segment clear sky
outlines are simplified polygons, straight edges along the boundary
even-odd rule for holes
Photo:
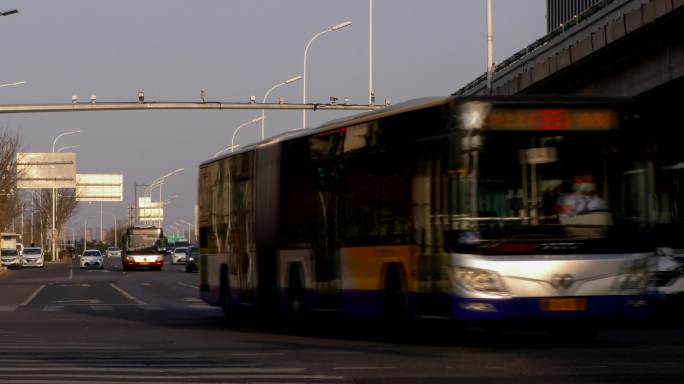
[[[73,94],[84,102],[94,93],[99,101],[136,101],[138,89],[144,89],[147,101],[199,101],[200,89],[205,88],[209,100],[247,101],[252,94],[260,100],[272,85],[302,73],[304,46],[314,34],[340,22],[351,19],[353,26],[320,37],[310,47],[307,78],[307,101],[327,102],[330,96],[349,97],[354,104],[367,102],[368,76],[368,0],[329,1],[325,0],[187,0],[103,1],[81,0],[3,0],[0,10],[19,8],[19,14],[0,18],[0,32],[3,37],[0,83],[27,81],[25,85],[0,89],[0,104],[70,102]],[[259,114],[253,111],[134,111],[0,115],[0,124],[19,131],[26,151],[49,151],[56,134],[79,128],[83,133],[62,138],[57,146],[77,145],[78,173],[124,173],[125,202],[105,204],[105,209],[124,219],[133,194],[132,184],[150,181],[174,169],[185,166],[185,171],[166,180],[164,196],[179,195],[167,209],[167,222],[193,221],[198,164],[229,144],[234,128]],[[448,95],[485,71],[485,0],[374,0],[374,85],[378,102],[387,98],[396,103],[418,97]],[[544,0],[494,0],[494,59],[499,62],[544,34],[546,9]],[[301,126],[301,111],[267,111],[266,135],[273,135]],[[302,81],[275,90],[270,97],[301,102]],[[99,223],[99,205],[82,205],[74,225],[82,225],[83,218]],[[343,116],[340,112],[308,112],[307,125],[312,126]],[[258,140],[258,124],[241,130],[236,140],[243,145]]]

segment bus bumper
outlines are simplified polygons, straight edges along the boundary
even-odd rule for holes
[[[648,295],[634,295],[624,296],[617,295],[611,296],[520,298],[484,299],[453,298],[451,307],[453,319],[465,321],[490,320],[518,320],[551,319],[609,318],[645,317],[651,314]]]

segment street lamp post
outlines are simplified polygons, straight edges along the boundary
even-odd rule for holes
[[[368,104],[371,105],[374,103],[373,78],[373,0],[369,0],[369,33],[368,37],[369,39],[368,46],[369,50],[368,73],[369,80],[368,89]]]
[[[240,129],[243,127],[260,121],[263,120],[263,117],[260,117],[253,119],[242,124],[237,127],[234,132],[231,139],[231,144],[230,149],[232,153],[236,147],[234,143],[235,139],[235,138]]]
[[[85,218],[84,221],[84,231],[83,246],[83,250],[84,252],[87,248],[87,218]]]
[[[57,260],[56,249],[56,194],[56,188],[52,188],[52,218],[51,237],[52,241],[51,248],[51,255],[52,261]],[[52,147],[52,151],[54,154],[56,144],[59,139],[64,136],[79,133],[82,131],[80,130],[75,130],[62,133],[56,137],[53,141]]]
[[[187,225],[188,225],[188,241],[191,242],[192,242],[191,233],[191,227],[194,227],[194,225],[184,220],[181,220],[179,221]]]
[[[111,212],[104,212],[106,213],[113,216],[114,222],[114,247],[117,247],[117,222],[118,224],[117,218],[115,214]]]
[[[144,193],[145,194],[151,197],[151,191],[156,187],[160,187],[160,190],[165,179],[171,176],[184,170],[183,166],[162,176],[154,180],[146,189]],[[161,192],[160,195],[161,197]]]
[[[175,231],[175,235],[178,236],[179,230],[179,228],[175,225],[169,225],[169,228]]]
[[[180,229],[181,235],[181,236],[185,237],[185,231],[183,223],[177,222],[173,224],[175,225]],[[186,238],[186,240],[187,240],[189,241],[190,240]]]
[[[281,86],[289,84],[297,81],[303,78],[300,74],[283,82],[276,84],[269,89],[266,93],[262,101],[262,104],[265,103],[270,93],[275,89]],[[261,140],[265,140],[265,111],[266,110],[262,109],[261,120]]]
[[[162,189],[165,179],[171,176],[184,170],[184,168],[182,167],[168,173],[157,179],[152,182],[145,192],[145,193],[151,197],[151,193],[153,188],[159,186],[159,200],[163,208],[162,195]],[[163,218],[160,218],[158,222],[160,229],[162,225]]]
[[[303,65],[303,104],[306,104],[306,83],[307,61],[307,57],[309,48],[313,41],[320,36],[326,33],[336,31],[349,26],[353,23],[351,21],[347,21],[342,23],[338,24],[318,33],[311,38],[305,47]],[[302,119],[303,117],[302,128],[306,128],[306,110],[303,110]]]
[[[487,88],[489,93],[491,94],[492,81],[493,75],[493,49],[492,16],[492,0],[487,0],[486,4],[487,30]]]
[[[64,226],[64,228],[70,230],[72,234],[72,243],[74,246],[75,248],[75,231],[72,227],[68,226]]]
[[[226,151],[230,151],[233,152],[235,148],[236,149],[240,147],[239,143],[238,145],[226,147],[218,151],[214,154],[212,158],[215,158],[220,154]]]

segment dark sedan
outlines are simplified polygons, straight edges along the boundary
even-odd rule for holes
[[[195,246],[191,246],[186,249],[185,272],[197,272],[199,268],[200,260],[199,249]]]

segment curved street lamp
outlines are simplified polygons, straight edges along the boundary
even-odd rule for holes
[[[218,157],[218,155],[224,152],[229,151],[233,152],[235,148],[236,149],[240,147],[240,146],[238,143],[237,145],[231,146],[226,147],[220,150],[214,154],[212,158],[214,158]]]
[[[72,131],[64,132],[55,137],[55,138],[53,141],[52,148],[52,152],[56,152],[55,149],[56,144],[59,139],[64,136],[69,135],[80,133],[83,132],[80,130],[76,130]]]
[[[19,85],[26,84],[26,81],[18,81],[20,82],[16,82],[10,83],[0,84],[0,88],[8,87],[13,86]]]
[[[51,252],[51,257],[52,261],[57,260],[56,249],[56,242],[57,232],[55,227],[56,225],[56,189],[52,187],[52,223],[51,232],[52,232],[50,237],[52,241]],[[59,134],[53,141],[52,148],[52,152],[55,153],[55,146],[57,142],[61,137],[78,133],[83,132],[80,130],[73,130],[75,131],[70,131]]]
[[[303,104],[306,104],[306,83],[307,61],[307,56],[309,48],[313,41],[320,36],[326,33],[336,31],[349,26],[353,23],[350,21],[345,21],[345,22],[338,24],[318,33],[311,38],[305,47],[303,65]],[[302,114],[303,119],[302,128],[306,128],[306,109],[304,109]]]
[[[145,194],[149,196],[151,196],[151,192],[154,188],[158,186],[160,189],[160,201],[161,199],[161,188],[166,178],[167,178],[175,174],[183,171],[185,167],[181,167],[162,176],[154,180],[146,189],[144,193]]]
[[[81,146],[79,145],[72,145],[68,146],[61,147],[55,152],[62,152],[63,150],[79,148]]]
[[[265,103],[270,93],[275,89],[281,86],[289,84],[297,81],[303,78],[300,74],[287,80],[283,82],[277,84],[271,87],[266,93],[262,101],[262,104]],[[260,111],[262,112],[261,117],[262,118],[261,123],[261,140],[265,140],[265,110],[263,109]]]
[[[234,132],[231,139],[231,146],[229,147],[232,153],[234,151],[235,147],[234,141],[237,134],[242,127],[261,121],[264,117],[259,117],[254,119],[253,119],[242,124],[237,127]]]

